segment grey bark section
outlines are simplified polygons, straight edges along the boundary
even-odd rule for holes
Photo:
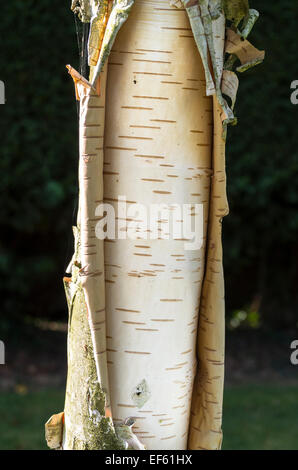
[[[115,450],[124,448],[123,443],[117,436],[110,418],[105,418],[105,395],[97,379],[96,367],[94,357],[90,329],[88,322],[86,305],[82,288],[79,284],[70,285],[74,280],[66,286],[66,290],[74,292],[73,298],[68,293],[70,315],[69,320],[68,343],[68,371],[64,414],[65,420],[63,442],[63,449],[68,450]],[[77,267],[73,265],[72,272],[78,271]]]

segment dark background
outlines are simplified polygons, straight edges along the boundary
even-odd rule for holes
[[[33,317],[64,321],[67,315],[61,279],[72,250],[71,228],[77,193],[77,172],[78,160],[77,119],[72,80],[67,74],[65,64],[69,63],[78,68],[79,64],[74,19],[69,7],[70,1],[53,0],[49,1],[12,0],[3,4],[1,11],[1,69],[0,78],[6,85],[6,104],[1,106],[0,124],[1,128],[0,189],[1,193],[0,226],[1,239],[0,252],[1,329],[3,334],[17,323]],[[290,101],[290,83],[298,78],[297,55],[297,31],[298,3],[291,0],[270,2],[255,1],[250,4],[261,11],[261,17],[255,27],[250,39],[257,47],[267,51],[264,64],[240,76],[240,87],[236,109],[239,122],[237,127],[229,129],[227,148],[227,167],[230,214],[224,221],[224,256],[228,326],[259,327],[277,329],[296,328],[297,323],[298,188],[298,139],[296,129],[298,110]]]
[[[72,254],[72,230],[77,197],[78,147],[78,126],[73,84],[64,64],[80,68],[74,19],[70,9],[70,0],[10,0],[1,4],[0,37],[0,78],[6,87],[6,104],[0,106],[0,340],[5,341],[6,365],[0,367],[0,449],[44,449],[43,424],[50,415],[63,409],[66,372],[66,336],[68,315],[62,282],[63,274]],[[249,39],[257,48],[266,50],[265,63],[240,75],[240,86],[236,108],[239,124],[229,128],[227,146],[227,168],[230,214],[223,223],[227,331],[226,376],[224,419],[224,449],[297,449],[298,421],[297,367],[290,364],[290,344],[298,335],[297,303],[298,207],[298,107],[290,102],[291,82],[298,79],[298,3],[293,0],[251,0],[250,5],[262,13]]]

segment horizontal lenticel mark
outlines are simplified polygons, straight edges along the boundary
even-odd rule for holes
[[[161,81],[161,83],[166,84],[171,84],[180,85],[184,82],[180,82],[168,81]]]
[[[140,107],[128,106],[121,106],[122,109],[127,109],[142,110],[153,110],[153,108]]]
[[[152,255],[150,254],[134,253],[133,254],[137,256],[152,257]]]
[[[165,158],[165,156],[149,155],[136,154],[133,156],[137,157],[146,158],[163,159]]]
[[[119,404],[116,405],[120,407],[132,408],[136,408],[136,406],[135,405],[131,405],[119,403]]]
[[[131,151],[135,151],[138,149],[134,148],[128,148],[120,147],[110,146],[106,146],[105,149],[110,150],[110,149],[113,150],[118,150]]]
[[[124,308],[115,308],[115,310],[120,311],[131,313],[141,313],[141,311],[137,310],[128,309]]]
[[[123,321],[121,322],[125,324],[138,325],[146,325],[146,323],[142,322],[137,322],[127,321]]]
[[[146,137],[136,136],[118,136],[118,138],[132,139],[135,140],[133,139],[140,140],[153,140],[153,138]]]
[[[171,62],[165,61],[152,60],[138,59],[133,59],[134,62],[141,62],[154,63],[167,64],[171,64]]]
[[[144,49],[138,48],[135,50],[145,52],[151,52],[155,53],[153,52],[160,53],[172,53],[172,51],[158,50]]]
[[[169,98],[165,97],[159,97],[149,96],[133,95],[133,98],[148,99],[164,100],[169,100]]]
[[[171,123],[175,123],[178,121],[171,120],[155,119],[150,119],[151,122],[156,122]]]
[[[151,353],[152,352],[147,352],[133,351],[125,350],[124,352],[126,353],[133,354],[146,355],[150,355]]]
[[[191,350],[193,349],[189,349],[189,350],[179,353],[182,354],[187,354],[193,351]]]
[[[160,299],[160,302],[179,302],[183,301],[183,299]]]
[[[172,194],[172,192],[168,191],[164,191],[154,190],[151,192],[159,194]]]
[[[164,180],[151,178],[141,178],[142,181],[153,182],[164,182]]]
[[[156,130],[162,129],[158,126],[154,126],[138,125],[130,125],[131,128],[137,128],[152,129],[158,129]]]
[[[183,395],[183,396],[176,398],[179,400],[184,398],[188,395],[186,394]]]
[[[175,13],[182,12],[186,11],[185,10],[184,8],[179,8],[178,6],[175,8],[160,8],[154,7],[154,10],[163,11],[167,11]]]
[[[105,318],[104,320],[96,322],[93,323],[92,326],[97,326],[105,323]]]
[[[105,307],[99,310],[96,310],[95,314],[96,313],[101,313],[105,311]]]
[[[139,328],[134,328],[138,331],[155,332],[160,331],[157,329],[153,329]]]
[[[106,197],[105,196],[104,201],[111,201],[118,202],[118,199],[114,198],[110,198]],[[128,204],[136,204],[136,201],[125,200],[127,201],[124,201]],[[113,266],[112,264],[111,266]],[[116,266],[117,268],[117,265]]]
[[[177,27],[168,27],[164,26],[162,27],[161,28],[161,29],[170,30],[187,31],[191,31],[191,28]]]
[[[124,54],[130,54],[145,55],[141,53],[140,52],[130,51],[129,51],[119,51],[119,53]]]
[[[137,71],[139,72],[133,72],[133,74],[149,75],[162,76],[172,76],[172,74],[165,73],[149,72],[141,72]]]

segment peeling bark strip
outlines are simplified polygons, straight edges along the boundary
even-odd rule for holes
[[[228,210],[226,191],[224,131],[227,123],[236,123],[233,112],[239,81],[233,70],[238,59],[242,64],[235,69],[240,72],[261,61],[265,53],[254,48],[246,39],[258,17],[258,11],[249,9],[248,0],[89,0],[72,0],[72,8],[84,22],[91,22],[88,46],[90,71],[89,82],[70,67],[80,102],[80,158],[79,181],[80,190],[78,226],[74,227],[75,249],[64,283],[69,310],[68,367],[67,387],[64,413],[52,416],[46,426],[48,445],[56,449],[62,444],[62,449],[145,449],[139,439],[150,449],[220,449],[222,437],[221,423],[224,369],[224,290],[222,260],[221,223]],[[183,240],[97,240],[95,233],[96,222],[95,210],[100,201],[116,202],[119,195],[125,195],[128,203],[201,203],[204,207],[204,245],[196,253],[185,251]],[[100,97],[95,93],[101,81]],[[105,98],[108,73],[107,104]],[[230,54],[224,64],[225,52]],[[224,97],[231,99],[230,107]],[[109,55],[109,72],[106,63]]]
[[[264,60],[265,52],[257,49],[250,43],[246,40],[243,40],[243,36],[239,33],[235,33],[232,29],[227,29],[227,38],[225,51],[232,54],[236,55],[241,62],[241,66],[238,66],[236,70],[239,72],[242,72],[260,63]]]
[[[118,32],[127,19],[132,7],[134,3],[134,0],[114,0],[113,7],[111,13],[109,17],[103,38],[100,52],[99,57],[97,64],[94,69],[92,75],[92,84],[95,85],[109,55],[112,47],[116,38]]]
[[[219,103],[222,109],[221,115],[224,127],[224,136],[227,124],[236,124],[237,120],[233,113],[233,109],[236,98],[235,92],[237,88],[234,86],[232,95],[228,94],[232,101],[232,107],[230,107],[224,98],[222,86],[224,52],[230,52],[224,48],[225,36],[225,22],[228,21],[235,30],[240,39],[246,39],[259,15],[256,10],[250,10],[248,4],[248,0],[182,0],[188,13],[193,34],[195,39],[204,65],[206,81],[206,95],[216,95]],[[235,62],[240,55],[245,64],[235,70],[242,72],[249,68],[262,62],[264,58],[264,53],[254,48],[248,42],[246,45],[247,53],[239,52],[240,47],[237,48],[237,52],[233,51],[224,68],[232,71]],[[241,32],[237,30],[239,23],[243,23]],[[250,60],[244,60],[244,54],[246,57],[248,53]],[[209,65],[209,54],[211,59],[211,68]]]
[[[61,413],[54,415],[46,422],[45,427],[45,435],[48,447],[52,449],[57,449],[61,448],[63,435],[64,412],[61,412]]]
[[[200,307],[198,333],[197,354],[199,361],[199,365],[193,390],[192,407],[189,434],[188,449],[220,449],[222,441],[222,433],[221,429],[224,376],[224,347],[225,315],[224,292],[224,281],[222,259],[222,219],[229,213],[226,190],[225,155],[225,143],[222,138],[222,130],[221,109],[216,97],[213,97],[213,147],[212,162],[213,176],[210,195],[210,203],[207,252],[206,256],[207,260],[204,277]]]
[[[94,218],[98,200],[103,200],[103,149],[98,148],[100,137],[96,129],[97,139],[92,139],[94,133],[87,130],[86,125],[91,124],[100,124],[103,133],[105,118],[105,102],[106,70],[101,77],[101,97],[96,96],[92,91],[81,86],[79,91],[81,95],[80,118],[80,159],[79,170],[80,192],[79,205],[80,209],[81,251],[81,261],[80,280],[84,290],[94,350],[98,379],[106,395],[106,411],[110,417],[110,397],[107,364],[105,310],[104,253],[103,241],[98,239],[95,235],[95,227]],[[97,322],[102,322],[102,327],[95,330],[95,326]]]

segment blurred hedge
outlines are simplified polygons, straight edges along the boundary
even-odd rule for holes
[[[0,269],[2,298],[1,311],[9,318],[20,315],[24,318],[28,315],[54,317],[66,313],[64,296],[61,279],[63,275],[66,252],[72,224],[72,214],[76,193],[78,149],[77,144],[77,118],[72,81],[64,65],[70,63],[75,67],[79,66],[73,14],[69,8],[70,1],[53,0],[49,1],[11,0],[2,6],[1,23],[1,76],[6,88],[6,104],[1,107],[1,153],[0,166],[1,210],[0,214],[1,248]]]
[[[0,186],[2,195],[0,217],[1,240],[0,267],[2,303],[1,312],[7,323],[16,318],[31,316],[66,319],[66,308],[61,280],[66,260],[70,253],[72,214],[77,191],[77,167],[78,151],[76,106],[74,100],[73,86],[65,68],[67,62],[78,68],[78,56],[73,16],[69,9],[70,0],[33,1],[11,0],[1,7],[1,79],[6,85],[6,104],[1,107],[1,133]],[[290,0],[279,0],[273,3],[256,0],[250,4],[261,11],[261,17],[251,37],[252,42],[267,52],[265,64],[239,77],[241,81],[237,107],[239,125],[229,130],[227,153],[228,190],[231,215],[224,220],[224,237],[227,304],[228,313],[241,308],[260,310],[265,325],[283,327],[293,325],[297,303],[297,277],[298,189],[297,185],[298,165],[296,124],[298,116],[298,108],[290,104],[290,82],[298,78],[296,45],[298,5]]]
[[[239,120],[238,126],[230,129],[227,150],[228,193],[230,205],[230,214],[224,221],[224,238],[227,306],[230,311],[243,306],[259,308],[264,323],[279,327],[294,326],[297,321],[298,243],[298,135],[297,131],[298,107],[293,105],[290,100],[291,91],[290,86],[293,80],[298,79],[297,56],[297,31],[298,3],[290,0],[278,0],[274,2],[266,2],[259,0],[251,0],[249,4],[260,11],[261,15],[250,37],[251,42],[258,47],[266,50],[266,58],[264,64],[240,76],[240,87],[236,109]]]

